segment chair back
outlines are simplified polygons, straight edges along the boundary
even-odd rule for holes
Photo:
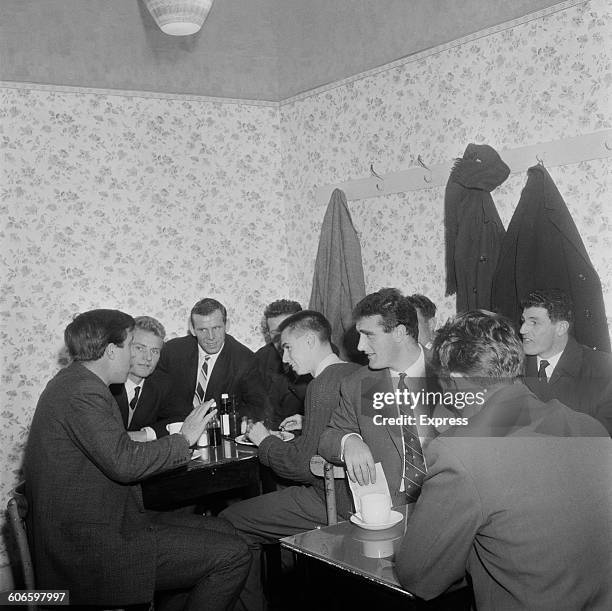
[[[24,582],[26,589],[31,590],[35,590],[34,570],[27,537],[25,522],[28,510],[28,504],[25,495],[25,482],[20,482],[12,492],[7,505],[9,520],[17,545],[22,569]],[[36,609],[36,605],[28,604],[28,608],[32,611]]]
[[[310,470],[316,476],[324,478],[324,483],[326,502],[327,520],[329,526],[337,523],[336,496],[334,479],[345,479],[345,472],[343,467],[335,466],[327,461],[321,455],[314,455],[310,461]]]

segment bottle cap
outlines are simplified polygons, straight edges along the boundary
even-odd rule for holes
[[[229,398],[229,397],[228,393],[222,393],[221,395],[221,399],[225,398]]]

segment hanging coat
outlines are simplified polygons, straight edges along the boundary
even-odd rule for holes
[[[339,349],[340,355],[352,357],[353,346],[349,347],[345,346],[345,335],[353,327],[352,314],[353,307],[365,296],[365,286],[360,244],[348,210],[346,196],[340,189],[334,189],[323,221],[314,272],[312,290],[309,307],[324,314],[332,325],[332,340]]]
[[[575,321],[573,334],[579,343],[607,351],[611,349],[600,280],[591,262],[569,211],[553,180],[543,165],[537,165],[528,169],[528,178],[504,239],[493,286],[493,303],[495,310],[509,317],[518,327],[522,310],[519,304],[531,290],[555,288],[564,290],[571,298],[574,304]]]
[[[445,194],[446,277],[446,295],[456,294],[456,310],[460,312],[478,308],[491,309],[491,287],[504,233],[504,228],[490,193],[494,189],[505,181],[511,171],[494,149],[487,145],[468,144],[463,157],[456,161],[448,181]]]

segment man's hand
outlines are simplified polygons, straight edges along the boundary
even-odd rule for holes
[[[357,482],[361,485],[365,485],[376,482],[376,471],[374,461],[370,450],[368,446],[361,438],[356,435],[352,435],[346,439],[344,447],[344,460],[346,467],[347,473],[351,481]]]
[[[213,398],[197,407],[185,418],[180,432],[187,440],[190,446],[194,445],[204,431],[208,423],[216,413],[217,409],[209,409],[216,407],[216,403]]]
[[[146,442],[148,441],[146,432],[141,430],[139,431],[128,431],[128,434],[130,438],[134,441],[141,442]]]
[[[246,437],[256,445],[259,446],[263,440],[270,435],[270,432],[262,422],[255,422],[251,427],[247,429]]]
[[[283,431],[287,431],[302,430],[303,416],[300,414],[295,414],[291,416],[284,419],[279,425],[279,429]]]

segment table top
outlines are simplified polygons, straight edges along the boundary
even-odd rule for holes
[[[204,469],[238,461],[251,460],[257,459],[258,452],[256,447],[239,444],[231,440],[224,438],[219,446],[213,446],[197,447],[195,450],[195,455],[200,454],[200,456],[191,460],[187,465],[187,471]]]
[[[405,533],[408,516],[411,510],[410,504],[393,508],[402,513],[403,519],[396,525],[388,529],[377,531],[364,529],[348,521],[341,522],[335,525],[323,527],[281,539],[282,546],[293,551],[322,561],[326,563],[392,589],[414,599],[414,595],[402,588],[397,579],[394,568],[394,559]]]

